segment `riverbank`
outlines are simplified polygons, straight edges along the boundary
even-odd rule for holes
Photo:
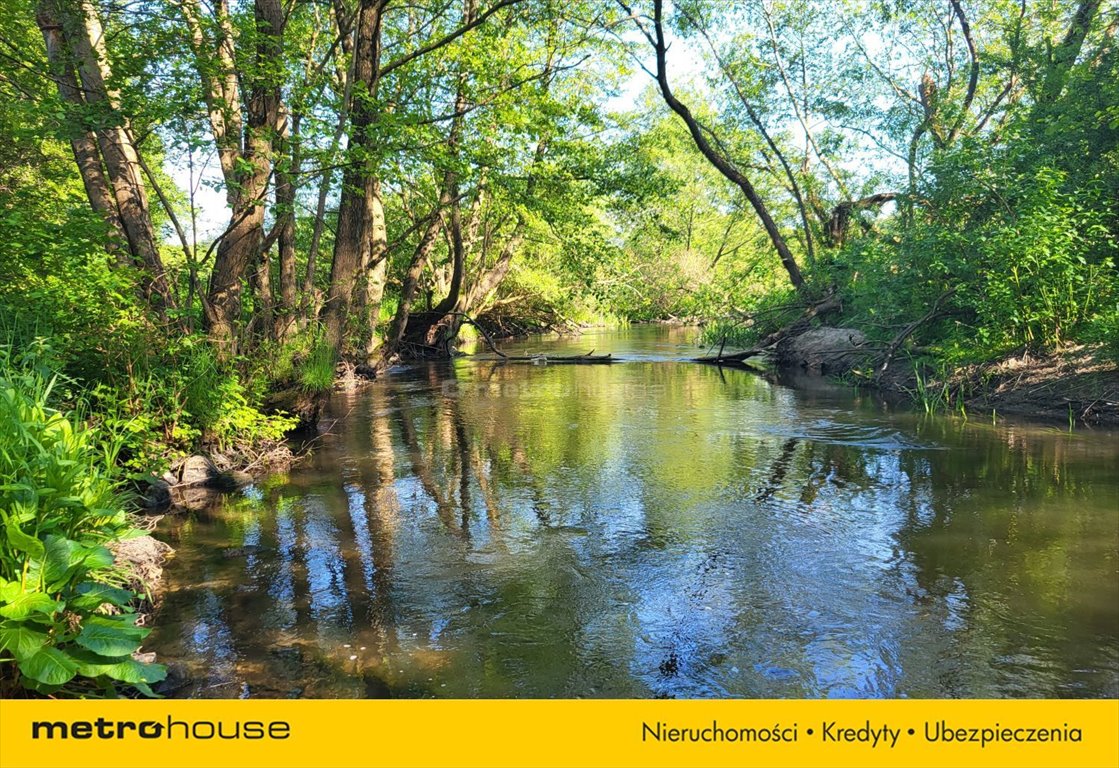
[[[1102,345],[1069,345],[1058,351],[1042,354],[1019,350],[992,360],[951,369],[899,353],[893,356],[883,371],[882,345],[869,340],[858,329],[807,325],[761,349],[754,347],[752,356],[731,348],[706,347],[706,355],[694,359],[705,362],[725,361],[753,369],[775,367],[833,377],[852,386],[877,391],[931,412],[960,411],[983,416],[1013,415],[1042,422],[1101,427],[1119,427],[1119,363],[1106,355]],[[669,320],[635,323],[631,326],[689,327],[689,323]],[[559,334],[570,338],[591,330],[601,330],[601,326],[582,326],[573,334]],[[517,336],[497,340],[516,341],[525,337]]]
[[[1099,347],[1076,345],[1055,352],[1040,354],[1018,351],[995,360],[937,372],[906,361],[895,361],[887,372],[876,379],[865,375],[855,378],[856,383],[905,396],[930,410],[958,410],[985,415],[1014,415],[1041,422],[1060,423],[1070,426],[1119,427],[1119,364],[1103,355]]]
[[[837,377],[854,385],[901,397],[928,411],[978,412],[984,415],[1012,414],[1041,421],[1090,426],[1119,426],[1119,363],[1103,344],[1068,344],[1041,352],[1024,347],[984,360],[979,349],[962,356],[975,361],[955,366],[931,348],[907,348],[906,340],[921,322],[913,323],[887,342],[861,330],[858,324],[818,325],[815,310],[828,304],[821,301],[792,322],[765,334],[751,347],[742,352],[719,344],[717,355],[698,358],[702,362],[756,367],[761,364]],[[825,310],[834,314],[837,304]]]
[[[80,408],[58,409],[51,400],[58,380],[34,369],[12,365],[6,348],[0,345],[0,506],[4,524],[0,536],[0,615],[4,617],[0,674],[0,696],[106,696],[125,692],[150,693],[149,686],[163,679],[165,670],[139,651],[147,633],[147,617],[156,602],[162,565],[170,548],[144,532],[142,518],[130,513],[122,496],[117,455],[121,441],[91,425]]]

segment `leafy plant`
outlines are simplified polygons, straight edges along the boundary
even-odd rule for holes
[[[68,415],[50,407],[49,400],[56,380],[12,367],[10,349],[0,346],[0,661],[4,669],[0,682],[45,694],[59,693],[115,695],[122,684],[152,696],[150,684],[163,679],[165,668],[132,658],[149,630],[138,625],[130,607],[139,596],[119,586],[120,580],[108,543],[137,534],[118,502],[111,470],[115,445]]]

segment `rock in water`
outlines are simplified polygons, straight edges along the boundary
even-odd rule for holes
[[[865,335],[860,331],[848,328],[821,327],[809,330],[799,335],[782,340],[777,346],[776,355],[778,364],[787,367],[798,367],[812,373],[821,374],[838,374],[846,372],[861,360],[865,354],[861,348],[866,341]]]
[[[183,462],[179,470],[179,484],[185,486],[205,485],[218,475],[218,471],[211,460],[205,456],[199,455],[192,455]]]
[[[249,473],[238,470],[227,472],[215,473],[206,483],[206,487],[226,492],[234,491],[253,482],[253,478]]]
[[[190,511],[199,511],[208,508],[218,496],[219,492],[202,485],[176,488],[173,494],[173,500],[174,506]]]
[[[143,509],[155,510],[164,509],[172,504],[171,487],[164,479],[153,477],[144,477],[138,484],[138,502]]]

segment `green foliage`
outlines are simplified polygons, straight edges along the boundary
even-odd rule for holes
[[[1099,310],[1090,317],[1086,325],[1084,340],[1091,343],[1099,344],[1105,355],[1115,361],[1119,361],[1119,301],[1114,304],[1101,306]]]
[[[21,367],[8,346],[0,347],[0,537],[0,662],[4,667],[0,685],[15,685],[42,694],[114,695],[122,685],[152,696],[149,685],[164,679],[164,667],[132,659],[149,630],[137,626],[129,607],[139,596],[120,587],[114,559],[106,544],[134,533],[127,515],[122,511],[111,474],[114,445],[76,419],[49,406],[54,382]]]
[[[942,359],[955,364],[989,359],[1019,346],[1042,351],[1073,342],[1098,342],[1115,349],[1114,308],[1119,295],[1119,275],[1116,271],[1116,232],[1108,225],[1109,207],[1099,180],[1075,182],[1068,172],[1014,153],[966,144],[938,157],[926,193],[928,212],[908,223],[897,217],[878,232],[852,241],[826,265],[835,283],[841,286],[847,321],[883,340],[942,300],[936,316],[916,330],[912,342],[935,347]]]
[[[1110,256],[1094,259],[1094,253],[1115,242],[1105,225],[1098,202],[1087,188],[1068,192],[1063,187],[1065,173],[1044,167],[1030,176],[1009,178],[1006,191],[1015,201],[1012,215],[991,217],[973,234],[981,265],[975,285],[969,296],[984,339],[1051,347],[1076,337],[1081,326],[1098,308],[1101,301],[1115,297],[1114,263]]]
[[[311,343],[308,353],[300,366],[300,383],[307,390],[313,392],[321,392],[330,391],[333,385],[335,377],[335,358],[333,349],[320,337],[316,336]]]
[[[604,305],[632,320],[718,317],[732,311],[743,312],[770,292],[782,292],[785,282],[776,260],[769,258],[768,245],[752,215],[741,209],[741,192],[718,173],[696,151],[687,132],[677,118],[660,108],[647,121],[636,121],[616,163],[615,181],[626,186],[614,189],[609,205],[610,219],[624,239],[622,246],[597,259],[587,273],[595,275],[591,288]]]
[[[20,364],[36,369],[43,375],[61,374],[66,385],[58,395],[62,403],[82,399],[88,420],[116,438],[119,444],[113,460],[133,474],[160,473],[177,457],[197,450],[202,444],[220,448],[278,442],[297,420],[283,414],[264,414],[258,406],[264,391],[246,388],[242,374],[234,365],[221,363],[205,337],[194,335],[166,337],[149,330],[147,349],[136,346],[120,357],[104,353],[111,340],[92,348],[63,345],[69,337],[49,332],[49,316],[33,326],[14,319],[14,312],[0,303],[0,342],[19,351]],[[24,316],[34,318],[39,305],[25,305]],[[106,354],[100,367],[86,365],[85,360],[97,360],[100,354]]]
[[[706,346],[717,346],[725,344],[728,348],[750,347],[762,337],[780,328],[795,319],[803,310],[803,303],[790,287],[783,290],[775,290],[747,300],[737,316],[718,318],[704,326],[700,342]]]
[[[581,324],[682,318],[708,320],[704,341],[743,346],[794,318],[806,299],[794,296],[752,202],[696,151],[694,139],[651,86],[620,114],[608,93],[633,92],[629,60],[648,60],[645,36],[617,33],[631,21],[618,9],[580,1],[561,5],[534,1],[503,9],[461,36],[462,10],[457,4],[415,7],[382,20],[379,45],[408,59],[398,67],[387,58],[380,82],[343,84],[353,62],[316,4],[294,4],[281,30],[264,31],[246,7],[219,21],[210,7],[199,14],[197,51],[182,9],[152,15],[142,5],[92,5],[103,21],[112,100],[64,100],[51,77],[34,14],[24,7],[0,17],[0,35],[15,53],[0,63],[0,319],[7,342],[31,356],[40,370],[64,374],[63,402],[87,396],[91,421],[120,436],[119,460],[132,472],[158,471],[175,456],[205,445],[277,440],[292,420],[260,412],[271,383],[324,393],[333,383],[335,356],[316,333],[313,309],[325,298],[335,226],[307,215],[320,195],[326,212],[337,208],[339,168],[358,169],[381,191],[388,247],[385,297],[370,314],[386,327],[400,298],[400,285],[429,222],[440,223],[421,274],[412,317],[449,294],[455,221],[464,251],[461,305],[489,329],[515,333]],[[674,46],[703,67],[670,66],[673,87],[699,121],[713,150],[746,177],[809,279],[809,295],[836,288],[846,321],[881,343],[936,304],[939,310],[908,341],[946,363],[988,357],[1018,346],[1051,347],[1079,341],[1099,342],[1119,357],[1116,243],[1119,236],[1119,50],[1101,12],[1092,9],[1083,36],[1068,34],[1078,4],[1063,0],[1025,12],[1004,0],[985,0],[949,11],[930,0],[886,7],[875,1],[732,5],[681,1],[668,8],[664,24]],[[207,242],[170,246],[161,196],[185,225],[214,212],[187,207],[203,190],[179,190],[171,170],[197,175],[215,142],[203,91],[222,64],[212,54],[231,47],[245,126],[253,94],[280,94],[293,135],[218,136],[226,149],[270,142],[271,183],[258,202],[268,229],[293,212],[295,267],[312,292],[277,310],[301,331],[269,341],[281,282],[279,259],[247,254],[238,269],[237,359],[218,354],[201,332],[200,295],[222,248]],[[130,126],[145,160],[145,187],[179,307],[163,315],[139,296],[142,274],[88,203],[68,142],[106,123]],[[372,125],[347,135],[346,93],[378,116]],[[254,162],[236,151],[223,191],[235,194]],[[279,201],[278,184],[298,163],[296,205]],[[850,230],[839,237],[828,226],[836,209],[852,211]],[[859,207],[857,201],[876,192],[895,207]],[[367,349],[355,327],[344,332],[352,350]],[[308,271],[312,238],[318,236],[317,272]],[[255,47],[278,33],[273,56]],[[453,179],[457,210],[446,206]]]

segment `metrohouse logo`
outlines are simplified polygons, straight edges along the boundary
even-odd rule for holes
[[[32,740],[90,740],[160,739],[173,740],[209,740],[213,739],[232,740],[284,740],[291,736],[291,725],[285,721],[266,722],[255,720],[242,721],[176,720],[170,715],[164,720],[109,720],[101,716],[95,720],[63,721],[32,721],[30,725]]]

